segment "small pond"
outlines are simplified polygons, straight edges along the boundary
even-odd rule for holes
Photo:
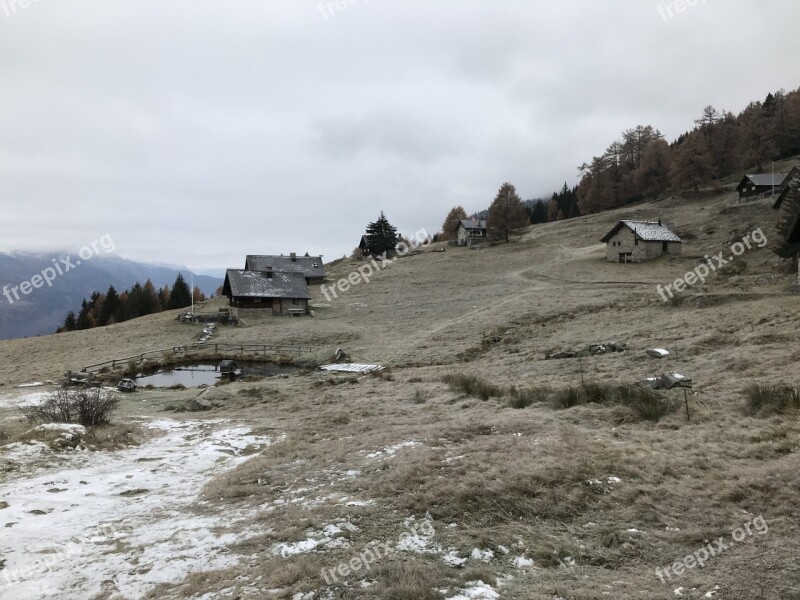
[[[137,376],[134,380],[140,388],[149,385],[161,388],[182,385],[188,388],[194,388],[204,385],[213,386],[220,380],[221,376],[216,364],[191,364],[159,370],[155,373]],[[239,367],[243,372],[243,376],[264,377],[295,373],[299,371],[299,367],[266,362],[237,362]]]

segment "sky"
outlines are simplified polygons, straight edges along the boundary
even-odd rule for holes
[[[627,128],[651,123],[671,140],[692,127],[706,105],[737,112],[770,92],[800,86],[799,4],[794,0],[661,0],[561,0],[337,0],[0,0],[0,250],[50,251],[81,248],[109,235],[119,256],[139,261],[186,265],[198,271],[243,265],[245,254],[312,253],[330,261],[352,252],[366,226],[383,212],[402,234],[438,231],[449,209],[460,204],[470,213],[487,208],[504,182],[512,182],[523,199],[545,196],[578,180],[578,166],[599,154]]]

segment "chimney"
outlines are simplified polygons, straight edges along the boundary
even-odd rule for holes
[[[658,221],[658,225],[661,226],[662,224],[661,218],[659,218]]]
[[[295,252],[291,252],[290,255],[292,262],[296,262],[296,254]]]
[[[267,266],[266,269],[266,275],[268,279],[271,279],[273,274],[273,270],[272,266]]]

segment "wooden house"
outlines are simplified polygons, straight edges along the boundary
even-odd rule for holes
[[[303,275],[308,285],[312,284],[323,283],[326,276],[325,268],[321,256],[298,256],[292,252],[289,256],[259,255],[247,255],[244,270],[251,271],[282,273],[299,273]]]
[[[622,220],[600,240],[607,244],[607,260],[611,262],[626,263],[636,263],[654,259],[663,255],[680,255],[682,250],[682,240],[665,225],[660,220],[656,222]]]
[[[226,274],[222,293],[229,298],[231,306],[238,308],[253,308],[269,310],[275,315],[287,315],[298,316],[308,314],[308,305],[310,296],[305,277],[300,273],[274,272],[270,270],[264,271],[253,271],[229,269]]]
[[[775,173],[749,174],[745,175],[739,184],[736,189],[739,194],[739,200],[748,200],[756,198],[763,195],[768,195],[774,193],[777,195],[781,194],[789,180],[800,171],[799,167],[794,167],[791,171],[782,173]]]
[[[470,219],[460,220],[457,229],[457,242],[459,246],[470,246],[475,243],[480,243],[487,240],[488,235],[487,220]]]

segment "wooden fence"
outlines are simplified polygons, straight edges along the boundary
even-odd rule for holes
[[[310,346],[294,346],[259,344],[205,343],[180,346],[146,352],[137,355],[105,361],[83,367],[82,372],[90,372],[109,367],[114,368],[119,365],[127,365],[132,361],[138,362],[151,358],[161,358],[166,353],[170,353],[174,356],[186,355],[195,352],[209,352],[222,353],[235,352],[240,354],[251,353],[273,353],[285,355],[301,355],[305,353],[312,353],[320,349],[320,347]]]

